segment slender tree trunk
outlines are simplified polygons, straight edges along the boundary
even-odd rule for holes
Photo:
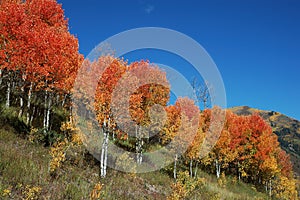
[[[221,167],[217,159],[215,160],[216,170],[216,175],[218,179],[220,176],[221,171]]]
[[[175,154],[174,165],[173,176],[176,181],[177,177],[177,170],[176,172],[177,168],[177,164],[178,156],[179,155]]]
[[[271,199],[272,196],[272,180],[270,178],[269,183],[269,195]]]
[[[71,122],[73,120],[72,115],[72,106],[70,106],[69,109],[69,121]]]
[[[198,162],[196,162],[196,165],[194,173],[194,178],[198,177],[197,176],[198,166]]]
[[[101,177],[104,177],[102,178],[106,177],[107,163],[107,148],[108,142],[107,144],[108,140],[108,134],[105,130],[104,133],[104,137],[102,146],[101,157]]]
[[[16,90],[15,89],[16,82],[14,81],[15,77],[15,73],[13,73],[14,75],[12,81],[12,91]]]
[[[47,119],[48,111],[48,107],[49,99],[48,101],[49,97],[48,91],[46,88],[45,92],[44,103],[44,117],[43,122],[44,132],[45,134],[48,130],[47,129]]]
[[[35,115],[40,117],[42,114],[41,113],[42,111],[41,110],[37,108],[37,112],[36,110],[37,115]]]
[[[107,159],[108,143],[108,139],[109,135],[108,130],[108,126],[104,120],[104,122],[102,130],[104,138],[103,139],[101,151],[100,166],[101,174],[100,174],[103,179],[106,175],[107,165]]]
[[[24,74],[23,73],[21,83],[21,87],[20,102],[20,108],[18,117],[21,118],[23,113],[23,108],[24,102],[23,97],[25,89],[25,87],[26,75]]]
[[[65,102],[68,94],[65,94],[62,102],[62,108],[65,104]]]
[[[26,124],[28,125],[30,121],[30,113],[31,99],[32,92],[33,86],[33,81],[32,83],[31,81],[30,86],[28,93],[27,109],[26,118]]]
[[[190,167],[189,165],[190,169],[190,176],[192,179],[193,175],[193,159],[191,159],[190,162]]]
[[[5,103],[7,109],[8,108],[10,107],[10,98],[11,88],[11,84],[10,80],[8,80],[7,84],[7,88],[6,101],[6,105]]]
[[[59,105],[60,96],[59,92],[56,96],[56,100],[55,104],[58,105]]]
[[[100,171],[101,171],[100,173],[101,177],[105,177],[104,172],[104,157],[105,151],[104,153],[105,148],[104,147],[104,143],[106,135],[106,130],[105,132],[104,127],[103,125],[102,131],[104,136],[101,149],[100,165]]]
[[[105,139],[105,145],[104,149],[105,147],[104,151],[105,149],[104,162],[104,178],[106,176],[107,170],[107,164],[108,150],[108,142],[109,134],[107,131]]]
[[[8,75],[7,87],[6,96],[6,105],[5,103],[7,109],[8,108],[10,107],[10,100],[11,86],[11,73],[9,70]]]
[[[30,118],[29,125],[31,126],[33,121],[36,109],[35,105],[34,107],[33,105],[33,110]]]
[[[24,86],[21,87],[20,102],[20,108],[18,117],[21,118],[23,113],[23,104],[24,104],[23,100]]]
[[[136,148],[137,164],[142,164],[142,148],[143,142],[141,136],[141,130],[138,126],[137,124],[136,127],[136,140],[137,140],[136,144]]]
[[[138,126],[137,124],[135,128],[137,128],[135,130],[136,144],[136,159],[138,164],[139,160],[138,149]]]
[[[0,87],[2,83],[2,69],[0,69]]]
[[[47,112],[46,125],[46,130],[48,131],[49,130],[50,118],[51,109],[52,103],[51,95],[49,95],[48,98]]]
[[[44,133],[46,133],[47,129],[46,131],[47,116],[47,106],[48,92],[46,88],[45,92],[44,101],[44,114],[43,123]]]
[[[238,179],[240,182],[241,178],[240,165],[239,161],[238,163],[237,171],[238,175]]]

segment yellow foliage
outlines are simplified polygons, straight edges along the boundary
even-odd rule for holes
[[[225,178],[225,174],[223,171],[219,179],[218,180],[218,185],[223,188],[225,188],[227,183],[226,176]]]
[[[39,196],[42,190],[42,188],[37,186],[32,186],[32,187],[29,185],[28,184],[25,188],[25,191],[23,191],[23,195],[25,196],[25,200],[35,200],[39,199]]]
[[[36,128],[31,128],[30,132],[27,137],[28,137],[28,140],[32,143],[38,142],[42,140],[43,137],[44,136],[38,133],[38,129]]]
[[[80,145],[82,144],[83,136],[83,135],[80,131],[76,126],[74,122],[74,119],[72,118],[71,117],[70,121],[62,122],[60,129],[62,131],[66,133],[67,131],[68,135],[70,135],[72,136],[72,140],[71,138],[72,143]]]
[[[4,189],[2,193],[2,197],[10,197],[11,194],[11,190],[9,189]]]
[[[62,122],[60,129],[62,131],[76,131],[77,129],[72,121],[68,121],[66,122]]]
[[[271,177],[275,175],[275,174],[280,172],[280,170],[277,163],[276,158],[273,156],[270,157],[266,159],[265,160],[262,164],[261,169],[266,172],[268,172],[271,176]]]
[[[74,144],[78,145],[82,145],[83,144],[82,139],[82,137],[80,133],[76,133],[72,135],[72,140],[70,141]]]
[[[247,177],[248,176],[246,172],[243,170],[241,170],[241,176],[243,177]]]
[[[188,172],[186,171],[184,172],[179,172],[177,180],[171,187],[172,187],[172,191],[171,195],[166,198],[169,200],[180,200],[186,198],[189,193],[195,190],[196,187],[202,186],[205,181],[205,179],[203,178],[199,178],[195,179],[190,177]]]
[[[172,185],[172,193],[168,198],[167,196],[167,200],[180,200],[184,198],[187,194],[187,192],[183,184],[179,182],[176,182],[176,183]]]
[[[101,184],[100,182],[96,184],[93,189],[91,193],[90,194],[90,199],[92,200],[96,200],[100,199],[101,194],[101,190],[103,186],[103,184]]]
[[[73,124],[73,120],[70,121],[64,122],[63,122],[60,127],[61,131],[67,131],[71,137],[70,141],[66,138],[62,141],[57,141],[54,145],[54,146],[50,148],[50,154],[51,158],[49,166],[49,170],[51,173],[56,171],[57,169],[61,167],[62,163],[66,160],[66,153],[68,149],[72,146],[79,146],[83,144],[81,132],[76,128],[74,122]]]
[[[298,195],[297,196],[296,184],[296,180],[294,179],[288,179],[288,178],[284,176],[279,176],[275,181],[274,187],[274,191],[275,197],[280,199],[287,200],[296,200]]]
[[[49,168],[50,172],[53,172],[61,166],[61,165],[65,160],[65,153],[67,148],[68,148],[67,146],[69,142],[68,142],[66,138],[64,141],[56,143],[53,147],[50,148],[50,155],[51,157],[50,164]]]

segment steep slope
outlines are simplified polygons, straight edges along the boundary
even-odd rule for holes
[[[294,170],[299,178],[300,172],[300,121],[289,117],[278,112],[272,111],[268,111],[251,108],[247,106],[241,106],[237,107],[233,107],[228,109],[239,115],[250,115],[254,113],[257,113],[261,116],[270,124],[273,129],[273,131],[277,136],[282,148],[288,153],[290,154],[294,166]]]

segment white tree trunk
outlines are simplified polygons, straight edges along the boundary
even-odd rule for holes
[[[49,128],[50,118],[51,108],[52,102],[51,97],[48,97],[49,101],[48,99],[47,112],[46,125],[46,129],[48,132]]]
[[[34,117],[36,109],[35,105],[34,107],[33,105],[33,110],[30,118],[29,125],[33,125],[32,124]]]
[[[142,155],[143,157],[142,152],[142,148],[143,142],[141,136],[141,131],[140,127],[138,130],[138,125],[136,125],[136,141],[137,139],[136,146],[136,151],[137,155],[136,153],[137,159],[136,157],[137,161],[137,164],[142,164],[142,157],[143,159]]]
[[[30,112],[29,114],[31,103],[31,98],[33,86],[33,84],[31,81],[30,87],[28,93],[27,109],[26,120],[26,124],[28,125],[30,121]]]
[[[177,164],[178,156],[176,153],[175,156],[174,163],[173,176],[176,181],[177,177],[177,170],[176,172],[177,168]]]
[[[44,114],[43,123],[44,133],[46,133],[47,129],[46,131],[47,116],[47,106],[48,92],[46,88],[44,99]]]
[[[198,177],[197,176],[198,166],[198,162],[196,162],[196,165],[194,173],[194,178]]]
[[[103,140],[101,151],[100,164],[100,173],[101,177],[105,177],[104,168],[104,157],[105,151],[104,153],[105,150],[104,145],[104,138]],[[106,135],[105,131],[103,131],[104,137],[105,139],[105,135]]]
[[[100,174],[103,179],[106,175],[107,165],[107,159],[108,143],[108,136],[109,138],[108,129],[108,125],[107,127],[105,120],[103,126],[102,132],[103,130],[103,137],[104,135],[103,139],[101,151],[100,166],[101,174]]]
[[[217,159],[215,160],[216,170],[216,174],[217,178],[220,178],[221,169],[221,165],[219,163]]]
[[[10,100],[11,86],[10,80],[9,79],[7,83],[7,87],[6,102],[5,106],[6,104],[6,108],[9,108],[10,106]]]
[[[0,69],[0,87],[2,83],[2,69]]]
[[[12,83],[12,89],[10,90],[14,91],[15,89],[16,82],[13,80]]]
[[[23,107],[24,103],[23,98],[24,93],[25,89],[24,91],[25,86],[26,76],[24,73],[22,76],[21,87],[20,102],[20,108],[18,117],[21,118],[23,113]]]
[[[24,104],[23,100],[23,96],[22,96],[24,92],[24,86],[21,87],[21,92],[22,94],[20,96],[20,108],[18,117],[21,118],[22,117],[23,109],[23,104]]]
[[[238,179],[240,183],[241,178],[240,165],[239,161],[238,164],[237,171],[238,175]]]
[[[191,159],[190,162],[190,176],[192,179],[193,175],[193,167],[192,169],[193,165],[193,159]]]
[[[109,133],[106,133],[105,138],[105,144],[104,148],[105,152],[104,157],[104,166],[103,164],[104,170],[103,169],[104,172],[104,178],[106,176],[107,170],[107,163],[108,149],[108,143]]]
[[[62,108],[65,104],[66,98],[67,98],[67,94],[65,94],[63,98],[62,104]]]
[[[101,176],[103,179],[106,175],[107,167],[107,158],[108,142],[108,134],[105,130],[104,132],[104,135],[102,147],[101,152],[100,166],[101,170]]]

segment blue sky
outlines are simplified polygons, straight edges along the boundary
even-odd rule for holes
[[[228,107],[246,105],[256,108],[277,111],[300,120],[300,11],[300,0],[268,0],[264,1],[252,0],[187,1],[165,0],[167,1],[139,0],[122,1],[112,0],[108,1],[98,0],[73,1],[67,0],[58,0],[63,6],[67,18],[69,18],[70,31],[78,37],[80,46],[80,52],[86,56],[100,42],[118,33],[129,29],[143,27],[163,27],[179,31],[193,38],[205,48],[216,64],[223,78],[226,90]],[[148,57],[145,53],[135,56],[145,55],[145,59],[152,59],[156,62],[164,62],[168,65],[177,64],[167,59],[168,55],[161,54],[160,60],[156,60],[159,56],[154,53]]]

